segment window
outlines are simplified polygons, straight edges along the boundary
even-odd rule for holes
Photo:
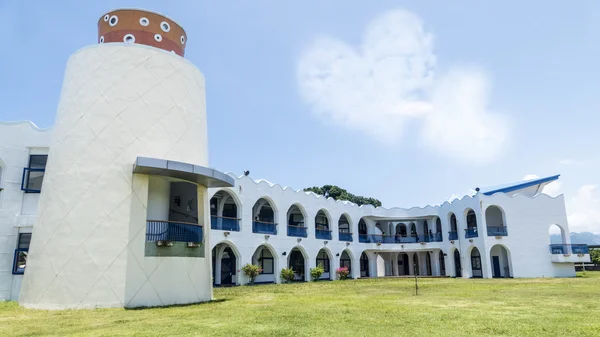
[[[325,273],[329,273],[330,271],[330,263],[329,258],[326,252],[325,251],[321,251],[318,255],[316,261],[317,266],[321,265],[323,268]]]
[[[19,237],[17,249],[15,249],[14,259],[13,264],[13,269],[12,273],[16,275],[20,275],[24,274],[26,265],[27,256],[31,238],[31,233],[20,233]]]
[[[21,188],[26,193],[40,193],[44,176],[48,155],[30,155],[29,163],[28,167],[24,168],[23,173]]]
[[[258,262],[259,265],[262,270],[261,274],[274,274],[274,263],[273,258],[269,250],[267,249],[262,249],[261,253],[259,257]]]

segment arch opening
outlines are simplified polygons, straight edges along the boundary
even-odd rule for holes
[[[348,215],[346,214],[342,214],[338,220],[338,224],[339,240],[342,241],[352,242],[353,240],[352,234],[351,229],[350,231],[351,226]]]
[[[369,264],[369,259],[366,253],[364,252],[363,252],[360,257],[360,277],[370,277]]]
[[[487,208],[485,212],[487,235],[490,236],[507,236],[507,228],[504,216],[504,212],[498,206],[492,205]]]
[[[454,213],[450,213],[449,217],[450,229],[449,233],[449,237],[448,237],[450,241],[457,240],[458,240],[458,236],[457,223],[456,215]]]
[[[287,216],[288,221],[287,228],[287,235],[294,237],[302,237],[307,238],[307,229],[305,223],[305,214],[301,208],[298,204],[294,204],[288,209]]]
[[[477,247],[473,247],[471,251],[471,259],[472,277],[475,278],[481,278],[483,277],[481,260],[481,256],[479,251]]]
[[[460,252],[457,250],[459,249],[455,249],[453,254],[454,262],[454,277],[462,277],[462,270]]]
[[[291,250],[289,255],[288,262],[288,268],[291,268],[294,272],[294,281],[305,281],[307,276],[306,271],[307,271],[306,260],[304,254],[300,249],[296,247]]]
[[[238,265],[241,259],[241,258],[238,254],[237,250],[233,244],[229,242],[220,242],[212,250],[212,264],[213,286],[231,286],[239,284],[239,278],[237,274],[237,270],[240,269]]]
[[[277,225],[275,221],[276,217],[276,210],[273,203],[269,199],[265,198],[261,198],[253,205],[253,233],[259,233],[277,235]]]
[[[440,249],[439,253],[439,257],[438,255],[439,260],[440,272],[440,276],[446,276],[446,270],[445,261],[445,257],[444,259],[445,254]]]
[[[241,211],[239,204],[235,197],[229,192],[225,190],[221,190],[214,194],[210,201],[211,223],[211,229],[231,231],[240,231]]]
[[[347,250],[344,250],[341,255],[340,258],[340,268],[348,268],[349,275],[351,278],[352,272],[352,259],[350,255]]]
[[[335,274],[331,272],[331,263],[330,256],[327,250],[325,249],[320,249],[317,255],[316,260],[316,266],[320,266],[322,267],[324,271],[322,275],[321,275],[319,279],[321,280],[326,279],[333,279],[333,274]]]
[[[329,223],[329,217],[327,213],[322,209],[317,212],[315,219],[315,235],[317,239],[332,240],[332,232]]]
[[[359,221],[358,225],[359,237],[359,242],[363,242],[364,243],[369,242],[368,237],[367,225],[365,220],[363,219],[365,218],[361,218]]]
[[[510,278],[512,274],[511,266],[510,253],[506,247],[502,245],[498,244],[493,246],[490,250],[490,259],[492,267],[492,278]]]
[[[478,233],[477,220],[475,212],[471,209],[467,209],[469,210],[466,213],[466,221],[467,227],[465,230],[465,238],[471,238],[478,237]]]
[[[275,283],[276,281],[277,261],[277,256],[275,250],[271,247],[267,245],[263,244],[258,247],[255,251],[253,255],[252,263],[259,266],[261,270],[260,274],[256,277],[255,283]]]

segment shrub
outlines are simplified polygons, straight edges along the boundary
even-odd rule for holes
[[[349,271],[348,267],[341,267],[336,270],[336,273],[338,277],[338,279],[343,280],[347,279],[349,276]]]
[[[324,272],[324,269],[322,265],[320,263],[317,267],[313,268],[310,269],[310,273],[313,280],[314,281],[320,280],[319,279]]]
[[[242,270],[247,277],[248,277],[250,281],[248,282],[253,285],[256,278],[262,271],[262,270],[259,266],[250,264],[247,264],[242,267]]]
[[[293,281],[295,276],[295,275],[294,271],[290,268],[283,268],[281,271],[280,276],[284,283],[288,283]]]

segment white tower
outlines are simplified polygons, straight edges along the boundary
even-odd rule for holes
[[[208,168],[208,153],[204,77],[198,69],[183,57],[187,36],[177,23],[159,14],[138,10],[116,10],[100,17],[98,44],[83,48],[71,56],[67,64],[36,221],[34,227],[26,271],[19,301],[22,306],[47,309],[151,306],[210,301],[212,293],[207,187],[232,186],[234,179]]]

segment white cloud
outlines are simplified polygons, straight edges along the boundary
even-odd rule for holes
[[[492,112],[488,109],[489,80],[481,70],[456,68],[440,75],[435,75],[436,57],[434,53],[434,35],[426,30],[421,19],[409,11],[395,10],[378,17],[367,26],[361,46],[351,46],[333,37],[320,37],[303,53],[298,64],[298,83],[302,97],[309,103],[316,115],[327,122],[360,132],[385,144],[395,145],[400,142],[407,122],[411,120],[421,121],[420,138],[426,146],[445,155],[472,162],[488,162],[499,156],[507,143],[509,124],[506,117]]]
[[[580,188],[578,190],[574,196],[567,201],[567,209],[569,225],[571,232],[587,232],[600,233],[600,192],[597,185],[593,185],[584,185]]]
[[[583,165],[583,163],[579,161],[572,159],[564,159],[559,161],[560,164],[565,165],[579,166]]]

